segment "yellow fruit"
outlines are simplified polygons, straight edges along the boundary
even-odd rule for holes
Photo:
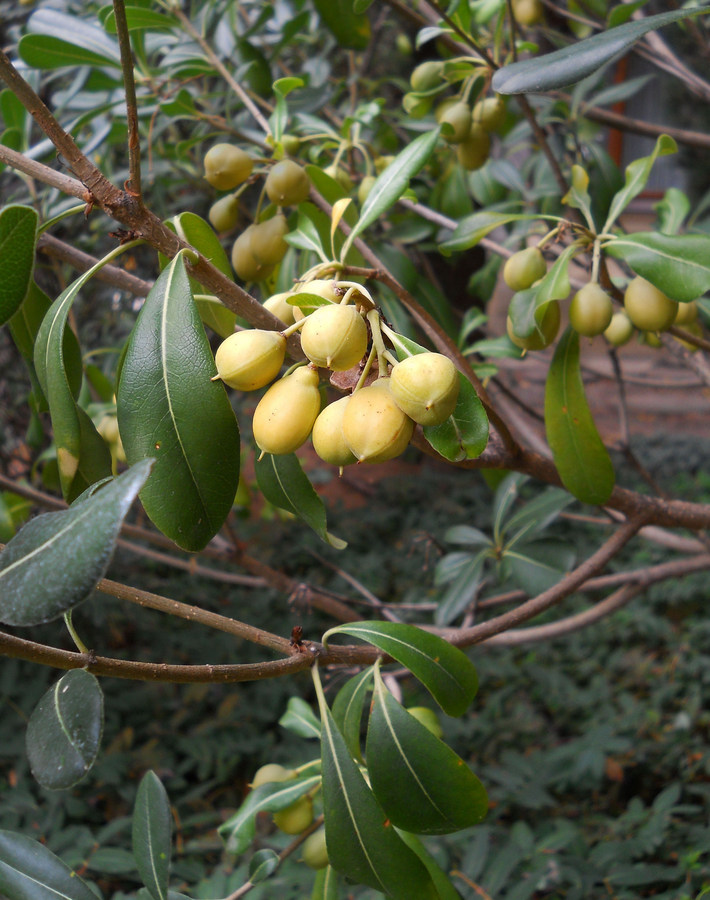
[[[342,427],[342,422],[345,410],[351,398],[346,396],[326,406],[319,414],[314,424],[311,437],[314,449],[319,458],[328,463],[340,467],[352,464],[357,461],[345,440]]]
[[[418,92],[426,92],[436,87],[440,84],[443,73],[443,62],[436,60],[424,62],[415,67],[410,76],[410,84],[413,91]]]
[[[268,220],[253,226],[250,241],[251,253],[261,264],[274,265],[282,260],[288,249],[288,245],[284,239],[289,230],[286,218],[280,213]]]
[[[596,283],[590,282],[585,285],[574,295],[569,308],[569,320],[571,325],[579,334],[590,337],[598,335],[605,331],[611,320],[613,313],[613,306],[610,296]]]
[[[441,424],[452,414],[457,402],[460,384],[458,371],[451,360],[439,353],[422,353],[404,359],[393,368],[390,380],[390,391],[396,403],[411,419],[424,426]]]
[[[224,340],[217,350],[215,360],[219,377],[228,385],[237,390],[248,391],[255,390],[269,384],[278,374],[284,361],[286,349],[286,339],[278,332],[266,330],[250,329],[234,333]]]
[[[678,309],[678,303],[670,299],[652,284],[640,276],[636,276],[627,286],[624,298],[624,305],[626,312],[633,323],[641,331],[664,331],[674,322]]]
[[[231,194],[221,198],[213,203],[208,212],[208,219],[217,232],[222,232],[229,231],[235,227],[238,221],[239,207],[239,200]]]
[[[297,777],[297,772],[293,769],[288,769],[278,764],[269,763],[259,768],[255,774],[251,783],[251,788],[256,788],[263,784],[281,782],[293,779]]]
[[[289,159],[285,159],[275,164],[270,170],[265,183],[265,189],[270,201],[280,206],[287,205],[295,205],[307,199],[310,189],[310,183],[305,171],[299,164]]]
[[[287,302],[287,298],[292,296],[291,292],[281,292],[273,295],[263,302],[263,306],[279,319],[287,326],[294,323],[294,307]]]
[[[416,706],[407,708],[407,712],[411,715],[432,733],[436,737],[440,739],[443,737],[443,730],[441,726],[437,715],[435,711],[428,707],[420,706]]]
[[[326,279],[315,279],[308,282],[301,282],[296,285],[293,294],[306,293],[313,294],[338,305],[342,299],[343,294],[338,292],[335,281]],[[294,306],[294,317],[296,321],[300,320],[313,311],[313,308],[304,307],[303,311],[300,307]]]
[[[300,139],[296,135],[288,134],[282,134],[281,143],[285,152],[289,155],[296,155],[300,147]]]
[[[309,367],[300,367],[291,374],[274,383],[260,400],[254,412],[252,425],[254,438],[258,446],[262,451],[278,455],[293,452],[305,442],[309,436],[320,410],[321,401],[318,386],[319,380],[317,371]]]
[[[515,292],[521,291],[531,287],[534,283],[546,274],[547,266],[541,251],[536,247],[528,247],[513,254],[506,262],[503,269],[503,278],[508,287]]]
[[[282,831],[293,836],[301,833],[313,822],[313,804],[310,796],[305,795],[289,806],[281,810],[274,812],[273,817],[274,824]]]
[[[442,130],[442,135],[447,142],[455,144],[459,144],[468,138],[472,123],[471,116],[471,112],[468,104],[462,101],[458,101],[448,106],[437,118],[441,125],[445,123],[451,126],[453,133],[446,133]]]
[[[336,181],[346,193],[350,193],[353,188],[353,184],[352,180],[346,171],[342,167],[332,164],[323,169],[324,173]]]
[[[457,158],[465,170],[472,171],[481,168],[487,160],[490,152],[490,138],[488,134],[480,125],[472,124],[466,139],[457,145]]]
[[[301,347],[308,358],[317,366],[330,368],[335,371],[344,371],[351,368],[360,361],[367,349],[368,337],[367,327],[363,318],[353,306],[331,305],[318,308],[308,316],[301,330]]]
[[[529,27],[542,22],[544,17],[544,9],[541,0],[512,0],[513,15],[518,23],[524,26]]]
[[[380,378],[371,385],[357,391],[352,395],[343,415],[342,428],[345,441],[359,462],[382,462],[393,458],[403,453],[412,437],[414,422],[397,405],[389,389],[389,378]]]
[[[503,125],[506,117],[506,108],[504,100],[500,96],[481,99],[474,105],[471,116],[472,123],[481,127],[488,132],[495,131]]]
[[[513,332],[512,321],[508,315],[506,324],[507,332],[510,339],[518,347],[531,351],[541,350],[550,345],[555,338],[559,329],[560,319],[559,305],[557,301],[550,301],[546,306],[542,319],[531,334],[523,338],[519,337]]]
[[[115,444],[120,438],[117,417],[114,415],[104,415],[96,427],[98,432],[108,444]]]
[[[678,303],[678,307],[673,324],[678,325],[683,327],[696,322],[698,315],[698,309],[696,301],[690,301],[692,302]]]
[[[256,258],[252,249],[252,236],[255,228],[252,224],[236,239],[232,247],[231,260],[234,269],[239,278],[246,282],[264,280],[271,272],[274,266],[262,262]]]
[[[329,864],[329,860],[326,846],[325,829],[321,828],[311,834],[304,842],[302,846],[302,861],[311,868],[318,870],[324,868]]]
[[[621,346],[627,343],[631,338],[634,332],[634,325],[623,310],[614,313],[608,326],[604,332],[604,336],[608,342],[614,346]]]
[[[219,143],[212,147],[206,154],[204,158],[205,177],[208,182],[219,190],[231,190],[246,180],[252,172],[253,162],[247,153],[238,147],[224,143]]]
[[[376,177],[372,175],[365,175],[361,181],[359,186],[357,195],[359,204],[362,206],[367,198],[376,180]]]

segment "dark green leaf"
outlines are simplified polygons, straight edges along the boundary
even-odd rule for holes
[[[30,521],[6,546],[0,555],[0,622],[18,626],[33,625],[52,620],[83,601],[103,576],[110,560],[121,524],[132,502],[148,476],[152,462],[146,459],[104,486],[99,487],[91,496],[82,495],[69,509],[40,515]]]
[[[44,845],[26,836],[8,831],[0,831],[0,891],[7,900],[96,900],[96,895],[76,873]]]
[[[573,497],[566,491],[556,488],[549,488],[536,498],[526,503],[523,507],[503,523],[499,533],[509,535],[505,546],[510,547],[522,540],[528,540],[548,527],[551,522],[555,520],[561,511],[573,501]]]
[[[139,6],[126,5],[125,12],[129,32],[149,29],[153,31],[170,30],[179,23],[167,10],[155,11]],[[104,29],[110,34],[117,34],[115,15],[111,9],[103,22]]]
[[[602,229],[605,233],[610,231],[613,224],[629,203],[634,198],[645,188],[653,166],[658,156],[668,155],[677,151],[676,141],[667,135],[663,134],[658,137],[654,149],[650,155],[635,160],[628,165],[625,172],[625,184],[612,198],[607,219]]]
[[[511,64],[500,69],[493,76],[491,87],[496,93],[507,94],[542,92],[558,89],[580,81],[620,55],[645,34],[681,19],[710,12],[710,6],[699,9],[688,9],[663,13],[658,15],[644,17],[640,20],[621,25],[553,52]]]
[[[487,812],[487,796],[482,784],[459,756],[402,707],[385,687],[380,674],[376,668],[372,708],[368,727],[366,753],[372,790],[392,823],[398,827],[415,834],[443,834],[455,832],[480,822]]]
[[[329,244],[327,239],[330,227],[330,219],[321,211],[309,203],[304,203],[299,206],[299,213],[296,229],[285,236],[287,243],[300,249],[311,251],[317,254],[321,260],[327,260],[328,256],[323,248]],[[316,226],[317,221],[321,228]]]
[[[149,770],[142,779],[137,792],[132,821],[132,848],[138,871],[145,886],[155,900],[167,900],[171,850],[172,818],[169,799],[162,783],[153,770]]]
[[[357,14],[353,8],[353,0],[314,0],[314,4],[324,25],[334,36],[341,47],[356,50],[363,50],[368,46],[371,35],[370,23],[366,15]]]
[[[492,512],[494,541],[499,546],[502,542],[502,538],[505,522],[511,509],[518,499],[521,486],[528,480],[528,476],[513,472],[506,475],[496,489],[494,499]]]
[[[636,273],[652,283],[670,298],[682,302],[688,302],[696,299],[710,289],[710,235],[700,234],[662,234],[655,232],[644,232],[619,237],[605,245],[604,250],[608,255],[624,260]]]
[[[296,454],[273,455],[265,454],[255,462],[255,472],[259,488],[270,503],[297,516],[313,529],[320,538],[337,549],[342,549],[346,546],[345,542],[329,534],[327,527],[325,508],[322,500],[316,493],[301,466]]]
[[[71,787],[79,781],[92,766],[99,749],[103,728],[103,694],[96,677],[82,669],[74,669],[65,674],[41,699],[30,717],[26,735],[26,751],[33,776],[44,787],[51,790],[59,790]]]
[[[659,221],[659,231],[664,234],[669,235],[678,233],[691,208],[690,200],[684,192],[677,188],[672,187],[667,189],[661,201],[654,205]]]
[[[286,711],[279,720],[279,725],[303,738],[320,738],[320,722],[307,702],[300,697],[291,697],[288,702]]]
[[[40,9],[31,16],[27,24],[28,34],[21,38],[18,47],[19,56],[30,66],[43,69],[82,65],[107,65],[120,68],[120,52],[117,44],[98,26],[72,15],[54,9]]]
[[[575,549],[559,541],[542,540],[518,545],[512,552],[504,548],[503,558],[509,566],[511,580],[531,597],[543,592],[558,583],[561,579],[573,566],[575,559]]]
[[[461,613],[465,610],[477,594],[483,574],[483,568],[486,560],[490,555],[490,550],[484,550],[475,555],[467,555],[467,561],[461,560],[460,568],[455,578],[445,592],[437,608],[435,615],[435,621],[437,625],[448,625]]]
[[[315,878],[314,885],[310,900],[340,900],[340,878],[337,872],[330,865],[325,868],[317,871]]]
[[[444,536],[444,540],[448,543],[475,547],[490,546],[492,542],[490,537],[478,529],[471,526],[463,525],[449,527]]]
[[[446,713],[453,716],[463,715],[475,696],[478,686],[478,680],[474,666],[463,652],[436,635],[407,624],[371,621],[345,624],[328,630],[323,636],[324,645],[333,634],[344,634],[368,642],[395,659],[421,681]]]
[[[568,327],[558,343],[547,377],[545,393],[545,421],[547,437],[559,475],[565,487],[582,502],[598,505],[608,501],[614,486],[615,474],[610,457],[599,435],[587,403],[579,365],[579,335]]]
[[[275,141],[280,141],[286,127],[288,119],[288,111],[286,99],[289,93],[295,89],[304,85],[303,79],[292,76],[276,79],[273,85],[273,89],[277,99],[274,111],[269,120],[273,135]]]
[[[459,372],[460,389],[456,407],[452,415],[444,422],[439,425],[424,426],[423,431],[424,436],[430,445],[443,457],[454,462],[478,457],[487,446],[489,434],[489,423],[484,407],[473,385],[463,374]]]
[[[183,259],[180,253],[161,274],[145,301],[128,344],[118,388],[117,409],[120,432],[129,464],[152,455],[157,461],[140,498],[150,518],[170,538],[185,550],[201,550],[220,528],[232,506],[240,475],[239,428],[222,383],[210,380],[216,373],[215,362],[191,293]]]
[[[360,736],[363,709],[368,694],[373,673],[373,667],[368,667],[348,680],[338,692],[333,702],[332,713],[337,726],[344,738],[346,744],[353,758],[361,762],[362,758]]]
[[[233,333],[236,320],[236,314],[219,301],[216,297],[204,295],[194,299],[202,322],[219,336],[224,339]]]
[[[427,868],[438,893],[438,900],[462,900],[460,893],[455,889],[448,876],[437,863],[433,856],[429,853],[419,837],[406,831],[399,831],[400,837],[417,855]]]
[[[271,849],[263,849],[257,851],[250,860],[249,865],[249,880],[252,884],[256,884],[269,878],[276,870],[280,863],[279,855]]]
[[[168,223],[174,229],[178,236],[193,247],[206,258],[223,274],[228,278],[232,278],[232,269],[226,253],[213,228],[209,223],[194,213],[188,211],[177,214]]]
[[[0,213],[0,269],[2,273],[0,284],[0,326],[9,320],[19,309],[30,285],[34,262],[34,255],[38,217],[37,212],[31,207],[13,204],[4,207]]]

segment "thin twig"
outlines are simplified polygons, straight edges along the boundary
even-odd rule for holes
[[[113,4],[120,54],[126,102],[128,137],[129,179],[125,186],[140,204],[142,202],[140,150],[140,137],[134,74],[134,64],[126,15],[124,0],[113,0]]]
[[[0,144],[0,162],[4,163],[12,168],[61,191],[67,195],[76,197],[87,203],[91,202],[91,194],[80,181],[28,157],[10,148]]]

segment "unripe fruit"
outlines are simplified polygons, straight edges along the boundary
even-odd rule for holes
[[[374,158],[373,162],[376,173],[379,175],[391,164],[395,157],[392,155],[383,155]]]
[[[574,296],[569,306],[569,320],[573,329],[582,335],[591,337],[601,334],[609,326],[613,313],[613,305],[610,297],[596,282],[590,282],[582,287]]]
[[[346,193],[350,193],[353,188],[353,184],[352,180],[346,171],[342,167],[332,164],[323,169],[324,173],[335,180]]]
[[[424,62],[415,67],[410,76],[410,84],[413,91],[418,92],[426,92],[438,86],[441,82],[443,71],[443,62],[436,60]]]
[[[447,142],[455,144],[459,144],[468,138],[472,124],[471,119],[471,112],[468,104],[462,101],[458,101],[450,105],[443,111],[438,119],[441,124],[447,123],[453,128],[453,134],[442,132],[442,135]]]
[[[359,186],[357,195],[359,204],[362,206],[367,198],[376,180],[376,177],[372,175],[365,175],[361,181]]]
[[[538,24],[543,21],[544,13],[543,6],[540,0],[512,0],[512,4],[513,14],[517,22],[522,25],[528,27]]]
[[[343,416],[342,428],[345,441],[359,462],[383,462],[400,455],[405,449],[411,439],[415,423],[397,405],[389,389],[389,378],[380,378],[371,385],[360,389],[351,396]]]
[[[528,289],[547,273],[547,265],[541,251],[536,247],[528,247],[513,254],[505,263],[503,271],[503,278],[508,287],[516,292]]]
[[[604,336],[608,342],[614,346],[621,346],[627,343],[631,338],[634,332],[634,325],[623,310],[613,314],[610,323],[604,332]]]
[[[326,845],[325,828],[320,828],[309,836],[304,842],[302,846],[302,861],[311,868],[318,870],[326,867],[329,863]]]
[[[297,284],[293,292],[294,295],[301,293],[313,294],[338,305],[344,295],[336,290],[336,282],[331,279],[314,279],[314,280]],[[313,311],[307,307],[305,311],[294,305],[294,317],[297,322]]]
[[[627,287],[624,298],[624,307],[630,319],[639,330],[646,331],[664,331],[673,323],[678,310],[678,303],[670,299],[652,284],[640,276],[636,276]]]
[[[662,342],[657,333],[651,331],[641,332],[640,342],[655,349],[658,349],[662,347]]]
[[[253,162],[247,153],[238,147],[224,143],[219,143],[212,147],[206,154],[204,158],[205,178],[210,184],[219,190],[231,190],[246,180],[252,172]]]
[[[305,171],[302,167],[292,160],[286,159],[274,165],[269,172],[265,184],[265,189],[270,201],[280,206],[287,205],[297,205],[308,198],[310,187],[310,183]]]
[[[288,134],[283,134],[281,138],[281,142],[285,153],[289,155],[296,155],[300,147],[300,140],[296,135]]]
[[[457,157],[463,168],[469,171],[473,171],[482,167],[487,160],[490,152],[490,138],[487,132],[479,125],[472,124],[468,135],[466,139],[457,145]]]
[[[690,301],[692,302],[678,303],[678,307],[673,324],[678,325],[683,327],[696,322],[698,315],[698,309],[696,301]]]
[[[437,714],[431,708],[422,706],[408,707],[407,712],[411,715],[432,733],[436,737],[440,739],[443,737],[443,730],[440,724]]]
[[[328,463],[340,467],[352,464],[357,461],[345,440],[342,427],[342,423],[345,410],[351,398],[346,396],[326,406],[319,414],[314,424],[311,437],[314,449],[319,458]]]
[[[320,307],[308,316],[301,332],[301,347],[306,356],[317,366],[330,368],[335,371],[344,371],[351,368],[360,361],[367,349],[368,336],[367,327],[363,318],[353,306],[331,305]]]
[[[224,232],[232,230],[237,225],[239,210],[239,202],[237,198],[231,194],[221,198],[213,203],[208,212],[208,219],[217,232]]]
[[[474,106],[471,115],[472,123],[481,127],[488,132],[495,131],[503,125],[506,117],[506,108],[504,100],[500,97],[490,97],[479,100]]]
[[[272,295],[261,305],[283,322],[287,326],[294,324],[294,307],[287,302],[287,298],[292,296],[291,292],[283,292]]]
[[[297,772],[293,769],[288,769],[278,764],[269,763],[259,768],[255,774],[251,783],[252,790],[264,784],[281,782],[291,780],[297,777]]]
[[[277,811],[273,813],[273,819],[274,823],[279,829],[287,834],[294,835],[302,833],[313,822],[313,804],[310,796],[305,795],[286,808]]]
[[[260,400],[254,412],[252,425],[254,438],[261,451],[279,455],[293,452],[307,440],[320,409],[321,402],[318,387],[319,380],[317,372],[309,367],[300,367],[291,374],[274,383]]]
[[[258,281],[268,277],[274,266],[262,262],[255,257],[251,242],[255,226],[251,225],[236,239],[232,248],[231,257],[232,265],[238,277],[244,281]]]
[[[288,249],[288,245],[284,239],[289,230],[286,218],[280,213],[268,220],[253,226],[250,242],[252,255],[262,264],[271,265],[281,262]]]
[[[228,385],[237,390],[248,391],[255,390],[269,384],[278,374],[284,361],[286,349],[286,339],[278,332],[266,330],[249,329],[234,333],[224,340],[217,350],[215,360],[219,377]]]
[[[515,345],[523,349],[531,351],[542,350],[551,344],[555,338],[559,329],[560,319],[559,303],[551,300],[547,305],[541,322],[529,336],[522,338],[517,336],[513,331],[511,319],[509,315],[506,323],[507,332],[510,339]]]
[[[454,412],[460,387],[458,371],[451,360],[439,353],[422,353],[404,359],[393,368],[390,380],[390,391],[397,405],[412,419],[423,426],[441,424]]]

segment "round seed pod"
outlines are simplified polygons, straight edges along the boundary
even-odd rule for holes
[[[678,307],[673,324],[685,327],[684,326],[692,324],[696,322],[698,317],[698,309],[696,301],[692,301],[690,302],[678,303]]]
[[[490,136],[480,125],[472,124],[466,139],[457,145],[456,150],[458,159],[463,168],[470,172],[482,167],[488,159],[490,151]]]
[[[462,101],[458,101],[448,106],[437,118],[441,124],[445,123],[451,126],[453,130],[453,134],[443,134],[444,139],[448,142],[454,144],[459,144],[468,138],[472,124],[471,111],[467,103]]]
[[[436,353],[421,353],[407,358],[396,365],[392,371],[390,382],[390,391],[397,405],[412,419],[423,426],[441,424],[453,413],[458,397],[460,384],[458,372],[452,361],[442,354]]]
[[[219,190],[231,190],[246,180],[251,174],[253,167],[253,162],[250,156],[240,148],[226,143],[215,144],[204,156],[205,178],[210,184]]]
[[[443,71],[443,63],[438,60],[429,60],[421,63],[415,67],[410,76],[410,84],[413,91],[418,92],[425,92],[438,86],[441,82]]]
[[[634,332],[634,328],[633,324],[625,312],[622,310],[613,314],[609,324],[603,333],[607,341],[614,346],[621,346],[627,343],[631,338]]]
[[[357,198],[360,205],[362,206],[367,198],[376,180],[375,175],[365,175],[358,186]]]
[[[295,308],[287,302],[287,298],[291,296],[291,292],[282,292],[273,295],[263,302],[264,307],[283,322],[287,327],[295,322],[294,314]]]
[[[313,804],[310,796],[305,795],[286,808],[274,812],[273,817],[274,824],[282,831],[287,834],[294,835],[300,834],[313,822]]]
[[[652,332],[666,330],[673,323],[678,311],[678,303],[670,298],[648,281],[640,276],[636,276],[629,284],[626,289],[624,299],[624,306],[627,314],[633,323],[639,330]]]
[[[324,868],[329,864],[329,860],[326,845],[325,832],[325,828],[321,828],[311,834],[304,842],[302,846],[302,856],[303,862],[311,868],[318,870]]]
[[[406,448],[413,434],[414,422],[397,405],[389,389],[389,378],[381,378],[369,386],[356,391],[350,398],[343,416],[342,428],[345,441],[359,462],[383,462],[400,455]]]
[[[298,776],[294,769],[288,769],[278,764],[268,763],[259,768],[254,776],[250,786],[253,789],[267,783],[281,782],[294,779]]]
[[[358,363],[367,350],[368,334],[364,319],[353,306],[338,305],[321,306],[309,315],[301,330],[301,346],[306,356],[318,367],[327,367],[335,371],[344,371],[351,368]]]
[[[231,230],[237,225],[239,210],[239,200],[234,196],[230,194],[219,199],[213,203],[208,212],[208,219],[217,232],[226,232]]]
[[[215,360],[219,377],[228,385],[236,390],[251,391],[264,387],[276,378],[284,361],[286,349],[286,339],[278,332],[268,330],[250,329],[234,333],[224,340],[217,350]]]
[[[288,245],[284,239],[289,230],[286,218],[280,213],[268,220],[253,226],[251,234],[251,250],[254,257],[262,264],[271,265],[279,263],[285,255],[288,249]]]
[[[271,386],[258,403],[254,413],[252,425],[254,438],[261,451],[279,455],[293,452],[307,440],[320,410],[321,400],[318,388],[319,378],[316,370],[306,367],[300,367],[291,374],[281,379]]]
[[[297,205],[308,198],[310,187],[310,182],[304,169],[297,163],[289,159],[284,159],[273,166],[269,172],[265,184],[265,189],[270,201],[280,206]]]
[[[541,322],[531,334],[523,338],[518,337],[513,331],[512,322],[508,315],[506,324],[508,336],[513,343],[520,348],[532,351],[542,350],[553,342],[559,329],[560,319],[559,303],[551,300],[546,306]]]
[[[255,256],[252,247],[252,235],[256,226],[250,225],[235,241],[232,248],[231,259],[233,267],[239,278],[246,282],[263,280],[271,273],[273,266],[260,261]]]
[[[313,294],[329,301],[335,304],[339,304],[342,299],[342,293],[338,292],[335,281],[331,279],[315,279],[308,282],[302,282],[297,284],[293,292],[294,295],[301,293]],[[313,309],[306,308],[305,311],[294,305],[294,317],[296,321],[300,320],[313,311]]]
[[[342,422],[345,410],[351,398],[346,396],[326,406],[319,414],[314,424],[311,437],[315,453],[325,462],[341,467],[355,463],[356,458],[345,441],[342,428]]]
[[[506,262],[503,269],[503,278],[508,287],[515,292],[521,291],[531,287],[534,283],[545,275],[547,271],[547,265],[541,251],[536,247],[528,247],[513,254]]]
[[[498,130],[502,126],[505,121],[506,115],[506,108],[505,103],[502,97],[498,96],[480,99],[474,106],[472,112],[472,123],[481,127],[488,132],[493,132]]]
[[[592,337],[602,333],[609,326],[613,313],[613,305],[610,296],[596,283],[590,282],[585,285],[574,295],[569,308],[569,321],[573,328],[581,335]]]

